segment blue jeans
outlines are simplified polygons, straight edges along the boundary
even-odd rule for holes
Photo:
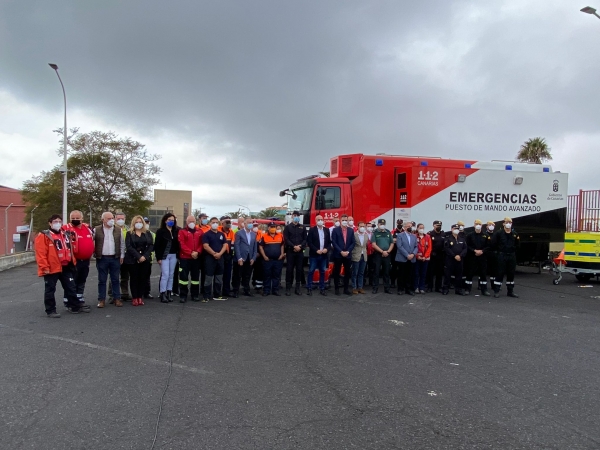
[[[364,274],[366,266],[366,260],[362,254],[359,262],[353,261],[352,264],[352,285],[354,289],[362,289],[364,286]]]
[[[415,276],[414,289],[425,290],[426,286],[426,278],[428,265],[429,261],[423,261],[417,260],[416,265]]]
[[[320,277],[319,280],[319,288],[321,291],[325,290],[325,274],[327,266],[329,261],[328,254],[324,254],[309,258],[309,269],[307,281],[306,285],[308,289],[312,289],[313,279],[314,274],[315,270],[319,270]]]
[[[108,276],[110,275],[113,299],[121,299],[119,275],[120,277],[120,259],[113,257],[103,257],[96,260],[96,265],[98,273],[98,300],[106,300],[106,285]]]
[[[161,269],[160,286],[159,290],[161,294],[167,291],[171,291],[173,286],[173,281],[177,260],[175,254],[168,254],[166,258],[161,261]]]

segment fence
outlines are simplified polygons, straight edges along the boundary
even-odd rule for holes
[[[600,232],[600,190],[580,190],[578,195],[568,195],[567,218],[567,232]]]

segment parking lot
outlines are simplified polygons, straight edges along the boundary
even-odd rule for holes
[[[164,392],[155,448],[164,449],[600,449],[600,329],[600,283],[592,282],[585,288],[568,274],[559,286],[552,286],[551,276],[520,268],[516,279],[518,299],[430,294],[412,297],[383,294],[353,296],[275,297],[167,305],[149,299],[144,307],[95,308],[96,278],[93,268],[87,290],[88,303],[94,305],[90,314],[68,315],[56,320],[46,319],[42,302],[43,280],[35,276],[33,264],[0,273],[0,383],[0,431],[3,449],[150,449]]]

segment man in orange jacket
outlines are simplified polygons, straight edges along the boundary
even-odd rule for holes
[[[44,277],[45,286],[44,301],[46,314],[50,318],[57,318],[61,317],[56,311],[55,291],[57,282],[60,281],[67,299],[67,308],[70,313],[77,314],[81,312],[90,312],[90,307],[86,305],[80,305],[76,295],[75,276],[75,266],[76,260],[71,247],[69,234],[62,230],[62,216],[55,214],[48,219],[49,229],[41,231],[35,239],[35,252],[38,269],[38,276]]]

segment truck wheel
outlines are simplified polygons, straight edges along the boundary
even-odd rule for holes
[[[587,282],[591,280],[592,275],[587,273],[580,273],[575,276],[578,281],[583,282]]]
[[[559,280],[557,279],[553,279],[553,283],[554,285],[558,285],[559,284]]]

